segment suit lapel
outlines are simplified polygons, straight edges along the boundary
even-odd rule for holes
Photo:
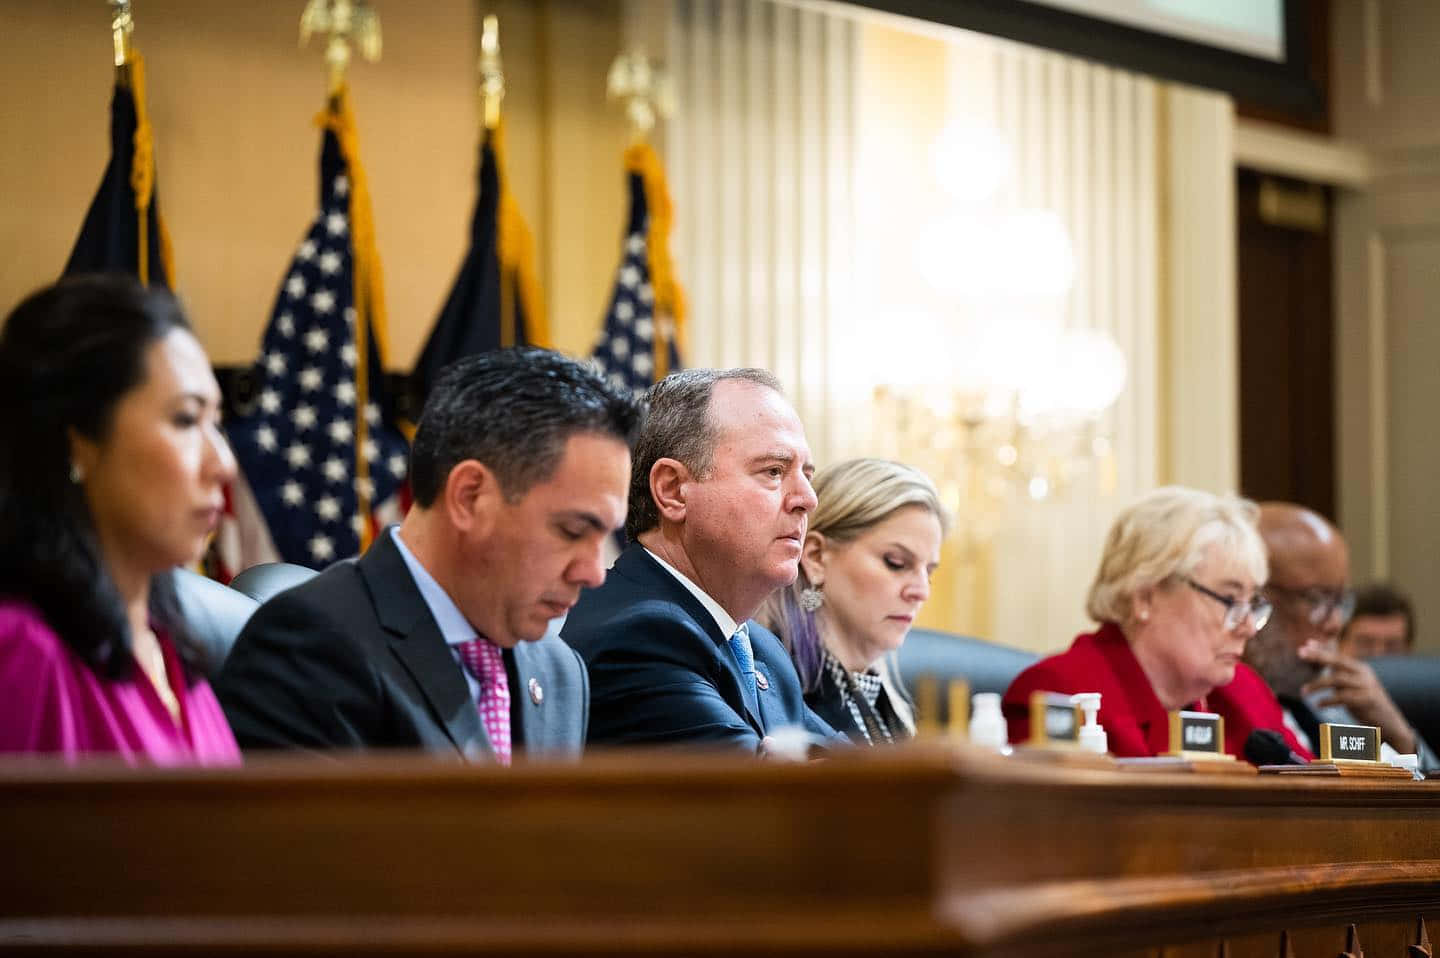
[[[647,593],[658,593],[677,603],[701,626],[711,641],[710,650],[720,662],[724,674],[729,677],[734,696],[749,723],[763,736],[766,728],[757,703],[750,700],[745,691],[745,685],[737,662],[729,646],[729,636],[724,635],[714,617],[694,595],[667,570],[658,564],[643,546],[632,544],[622,553],[613,570],[637,583]],[[760,667],[759,656],[755,655],[757,674]]]
[[[358,564],[372,595],[378,621],[388,634],[390,649],[415,681],[434,720],[440,725],[460,753],[470,759],[494,757],[465,679],[387,529],[377,539]]]
[[[530,698],[529,682],[535,681],[539,689],[551,684],[547,677],[536,674],[544,668],[530,642],[519,642],[509,651],[513,658],[513,673],[514,681],[510,690],[512,705],[511,713],[518,735],[512,735],[512,748],[517,742],[527,750],[533,746],[543,746],[547,741],[547,727],[546,718],[555,710],[542,708],[528,708],[525,703]]]

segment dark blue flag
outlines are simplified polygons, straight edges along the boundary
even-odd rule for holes
[[[441,369],[464,356],[514,345],[549,346],[549,337],[534,271],[533,241],[513,199],[505,188],[502,132],[498,129],[482,133],[476,203],[472,217],[469,247],[446,302],[413,370],[411,380],[416,416]]]
[[[118,270],[138,277],[143,284],[172,287],[174,277],[168,238],[159,212],[154,157],[153,134],[145,111],[144,60],[133,48],[126,63],[117,69],[111,109],[111,154],[103,177],[63,272],[67,274]]]

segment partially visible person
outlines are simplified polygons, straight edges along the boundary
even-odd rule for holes
[[[1119,757],[1152,757],[1169,749],[1169,712],[1186,708],[1217,712],[1225,718],[1225,750],[1242,758],[1249,735],[1258,728],[1280,731],[1292,751],[1310,757],[1284,727],[1280,706],[1260,677],[1240,661],[1247,642],[1270,616],[1270,604],[1260,591],[1268,576],[1265,549],[1256,529],[1257,507],[1247,500],[1181,487],[1164,487],[1150,493],[1119,514],[1108,533],[1096,578],[1087,598],[1087,614],[1101,625],[1097,631],[1078,636],[1068,651],[1039,661],[1016,677],[1002,699],[1012,742],[1024,742],[1029,736],[1029,702],[1032,692],[1101,692],[1099,720],[1107,733],[1110,752]]]
[[[587,590],[565,623],[562,635],[587,661],[594,690],[589,737],[591,744],[689,745],[733,748],[749,754],[774,754],[775,731],[795,729],[829,743],[839,736],[805,704],[795,668],[778,638],[750,619],[770,594],[795,582],[809,515],[817,504],[810,480],[814,469],[802,425],[771,373],[757,369],[693,369],[671,374],[649,389],[649,411],[636,450],[625,531],[630,541],[603,586]]]
[[[1247,647],[1246,659],[1265,679],[1284,707],[1287,725],[1313,751],[1318,749],[1321,723],[1370,725],[1379,727],[1384,744],[1396,753],[1418,753],[1423,770],[1440,768],[1435,752],[1416,734],[1368,664],[1338,650],[1340,635],[1355,606],[1355,595],[1349,588],[1348,548],[1340,531],[1315,512],[1291,503],[1269,502],[1262,504],[1259,527],[1267,548],[1273,576],[1265,591],[1274,603],[1275,616]]]
[[[224,489],[236,467],[220,425],[220,392],[205,353],[172,295],[118,274],[66,278],[19,303],[0,332],[0,520],[0,752],[59,756],[71,761],[107,754],[134,764],[234,764],[240,759],[236,743],[204,675],[208,664],[180,618],[171,571],[198,558],[222,513]]]
[[[265,603],[245,625],[217,682],[218,693],[243,747],[311,749],[419,748],[476,761],[508,764],[516,756],[574,757],[584,747],[590,688],[581,658],[548,629],[553,619],[565,615],[584,589],[605,581],[604,544],[625,518],[631,444],[642,410],[629,394],[610,385],[587,365],[543,349],[516,347],[462,359],[443,370],[425,403],[413,442],[409,474],[415,503],[402,524],[385,529],[359,560],[345,560]]]
[[[759,618],[783,640],[794,661],[808,704],[827,723],[861,745],[894,744],[914,736],[914,711],[889,658],[900,648],[930,590],[930,579],[938,563],[941,543],[950,521],[931,479],[907,465],[878,459],[854,459],[820,469],[813,483],[818,502],[804,541],[796,583],[773,594]]]
[[[1342,630],[1339,642],[1339,651],[1343,655],[1358,659],[1366,659],[1375,657],[1408,655],[1413,651],[1415,636],[1415,617],[1412,603],[1404,594],[1389,585],[1376,583],[1357,591],[1352,616]]]

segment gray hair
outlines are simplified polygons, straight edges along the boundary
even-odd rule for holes
[[[1097,576],[1090,589],[1086,606],[1087,614],[1097,622],[1123,623],[1131,617],[1133,597],[1139,590],[1193,573],[1211,546],[1243,564],[1258,588],[1268,577],[1267,552],[1257,528],[1258,506],[1249,500],[1232,495],[1218,495],[1177,485],[1156,489],[1120,513],[1108,532]]]
[[[651,386],[646,395],[648,412],[635,447],[625,534],[630,541],[659,525],[660,515],[650,490],[650,474],[655,463],[664,457],[677,460],[698,477],[703,477],[710,469],[718,431],[708,413],[715,385],[724,380],[743,380],[783,394],[779,380],[771,372],[756,368],[702,369],[676,371]]]

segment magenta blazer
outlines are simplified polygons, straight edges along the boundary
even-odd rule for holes
[[[143,672],[137,667],[129,678],[115,680],[99,676],[57,636],[34,606],[21,600],[0,598],[0,752],[56,756],[72,761],[100,755],[119,756],[132,765],[233,765],[241,762],[238,747],[210,686],[202,679],[187,681],[181,661],[166,635],[159,635],[167,670],[182,707],[178,725]]]

